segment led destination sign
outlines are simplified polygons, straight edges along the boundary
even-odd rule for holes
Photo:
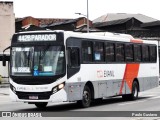
[[[18,37],[18,41],[22,42],[26,42],[37,41],[56,41],[56,34],[37,34],[39,35],[35,34],[33,35],[19,35]]]

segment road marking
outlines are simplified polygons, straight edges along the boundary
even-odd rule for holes
[[[6,101],[0,101],[0,104],[6,103],[10,103],[12,101],[8,101],[4,100]]]
[[[152,97],[156,95],[151,94],[153,95],[142,95],[139,97]]]
[[[147,98],[150,99],[156,99],[160,98],[160,96],[154,96],[156,97]]]
[[[121,103],[123,104],[119,104],[117,105],[123,106],[124,105],[128,105],[132,104],[139,103],[147,101],[148,100],[142,100],[140,101],[131,102]]]
[[[148,96],[141,96],[144,97],[149,97],[151,98],[147,98],[147,100],[143,100],[131,102],[121,103],[123,104],[117,104],[121,106],[124,105],[128,105],[138,103],[145,102],[149,99],[151,100],[155,99],[159,99],[160,97],[160,96],[150,95],[146,95]]]
[[[0,93],[0,95],[4,95],[8,96],[10,94],[4,93]]]

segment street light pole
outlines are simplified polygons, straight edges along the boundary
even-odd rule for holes
[[[88,0],[87,1],[87,15],[85,15],[81,13],[74,13],[76,14],[85,16],[87,19],[87,33],[89,33],[89,13],[88,4]]]
[[[88,4],[88,0],[87,1],[87,33],[89,33],[89,13]]]

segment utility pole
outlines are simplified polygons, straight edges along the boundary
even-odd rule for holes
[[[88,0],[87,1],[87,33],[89,33],[89,13],[88,4]]]
[[[89,13],[88,4],[88,0],[87,1],[87,15],[80,13],[74,13],[76,14],[85,16],[87,19],[87,33],[89,33]]]

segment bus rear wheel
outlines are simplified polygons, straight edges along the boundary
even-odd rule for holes
[[[38,108],[42,109],[46,108],[46,107],[48,103],[46,102],[37,102],[39,103],[35,103],[35,106]]]
[[[134,100],[138,99],[139,86],[137,81],[134,81],[132,85],[132,93],[127,95],[123,95],[122,98],[125,100]]]
[[[90,106],[91,102],[91,91],[89,87],[87,86],[85,86],[83,91],[82,100],[81,100],[77,102],[80,106],[85,108]]]

